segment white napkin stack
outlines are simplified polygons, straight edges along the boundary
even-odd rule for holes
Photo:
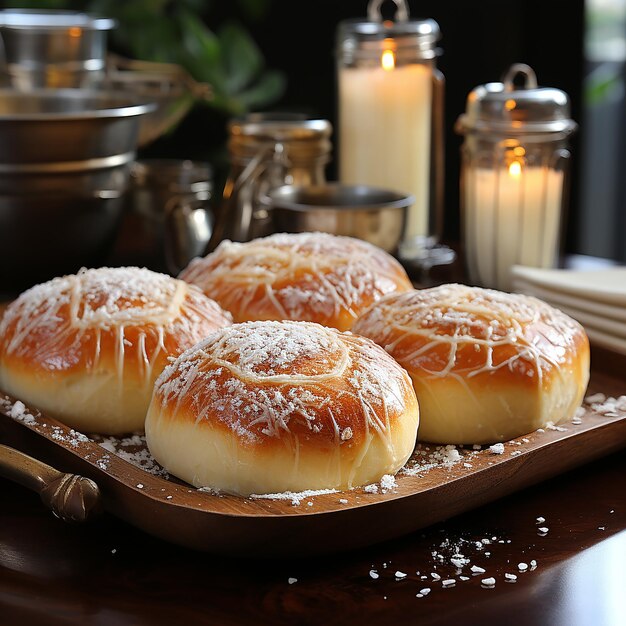
[[[513,291],[534,296],[547,302],[580,322],[584,327],[592,343],[626,355],[626,267],[615,267],[593,270],[541,269],[515,265],[512,269]]]

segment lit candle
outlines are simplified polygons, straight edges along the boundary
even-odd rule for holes
[[[523,64],[513,64],[500,83],[490,83],[476,87],[468,96],[466,112],[457,119],[456,130],[465,136],[462,152],[461,193],[464,243],[469,281],[483,286],[504,290],[511,289],[511,267],[516,264],[547,268],[557,266],[569,155],[567,148],[568,138],[578,125],[569,117],[569,101],[567,95],[559,89],[539,87],[533,69]]]
[[[521,161],[515,160],[506,167],[491,169],[479,167],[467,170],[465,185],[465,242],[470,275],[482,284],[505,290],[510,290],[510,270],[513,265],[519,264],[537,267],[553,267],[556,263],[558,254],[563,183],[563,172],[546,166],[524,166]]]
[[[379,67],[342,67],[339,72],[339,117],[340,175],[343,182],[350,184],[367,184],[393,189],[413,195],[416,201],[409,211],[406,237],[429,235],[430,153],[431,129],[432,74],[431,67],[420,64],[395,66],[392,51],[383,52]]]

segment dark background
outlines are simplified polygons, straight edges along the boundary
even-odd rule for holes
[[[459,150],[462,140],[454,131],[454,123],[464,108],[468,92],[479,84],[500,80],[506,69],[514,62],[527,63],[536,71],[540,85],[560,88],[570,95],[573,119],[582,124],[584,0],[430,0],[408,1],[413,18],[434,18],[439,24],[442,34],[438,64],[446,79],[445,129],[446,133],[446,183],[444,233],[447,239],[456,240],[459,236]],[[254,19],[246,18],[233,2],[215,2],[203,17],[212,29],[227,19],[238,19],[247,27],[264,54],[268,67],[283,70],[287,80],[286,92],[280,101],[264,110],[299,111],[328,119],[336,126],[335,37],[339,20],[366,16],[367,0],[320,0],[309,2],[275,0],[267,3],[265,13]],[[224,151],[227,119],[219,116],[207,116],[195,110],[184,122],[175,135],[164,138],[145,151],[148,156],[161,155],[191,158],[206,153],[207,144],[216,149],[211,152],[219,187],[228,165]],[[574,135],[571,145],[572,151],[571,194],[565,248],[567,252],[577,252],[576,238],[580,192],[579,135]],[[329,179],[336,179],[336,169],[333,161],[326,172]],[[392,2],[384,4],[386,11],[393,9]]]

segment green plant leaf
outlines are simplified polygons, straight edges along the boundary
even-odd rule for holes
[[[265,16],[268,12],[271,4],[270,0],[238,0],[238,3],[243,13],[248,19],[257,20]]]
[[[621,94],[624,88],[624,82],[620,74],[614,69],[608,69],[600,66],[586,78],[584,86],[584,97],[586,104],[592,105],[597,105],[608,102],[617,97]]]
[[[226,81],[225,87],[228,93],[235,94],[247,86],[260,71],[263,66],[263,57],[258,47],[252,38],[241,26],[234,22],[230,22],[223,25],[219,32],[219,39],[222,51],[222,65]]]
[[[280,72],[272,70],[268,70],[262,74],[253,86],[237,94],[237,100],[248,110],[270,104],[276,101],[283,95],[286,85],[286,81],[284,75]]]
[[[222,54],[220,42],[217,36],[205,26],[203,22],[195,15],[187,11],[181,11],[179,15],[182,49],[181,63],[197,80],[210,83],[217,92],[224,92],[226,81],[221,68],[221,60]]]

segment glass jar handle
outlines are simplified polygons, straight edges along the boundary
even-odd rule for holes
[[[241,242],[248,241],[254,234],[254,224],[262,219],[264,206],[256,207],[263,189],[261,184],[265,172],[272,166],[289,167],[283,144],[270,142],[262,146],[237,177],[228,193],[224,195],[224,201],[221,206],[218,219],[211,238],[207,247],[207,252],[213,251],[221,241],[225,239]],[[269,155],[274,155],[270,160]]]
[[[512,65],[508,70],[503,78],[503,80],[505,91],[512,91],[516,89],[515,82],[514,82],[517,76],[523,76],[524,82],[522,89],[536,89],[538,86],[537,78],[535,72],[528,64],[518,63]]]
[[[382,6],[386,0],[369,0],[367,11],[369,22],[376,22],[381,23],[383,19],[381,10]],[[409,9],[406,0],[392,0],[396,6],[396,11],[395,20],[399,22],[406,22],[409,18]]]

